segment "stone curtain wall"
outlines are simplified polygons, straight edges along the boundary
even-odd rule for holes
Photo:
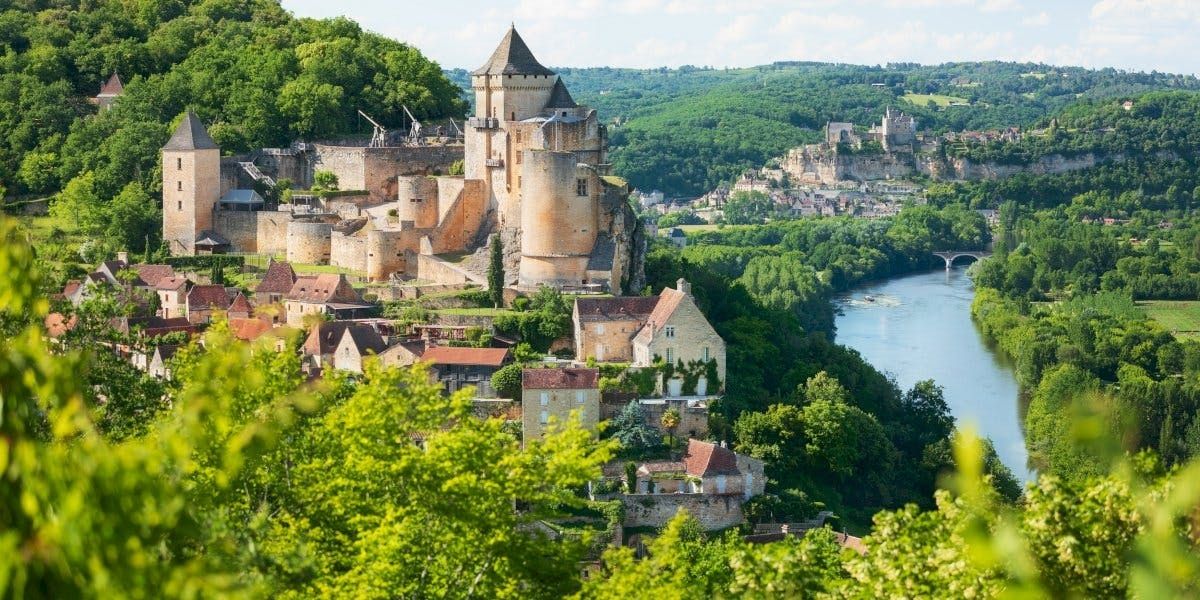
[[[214,213],[214,229],[230,241],[234,252],[241,252],[252,253],[259,252],[258,242],[259,238],[259,212],[243,210],[242,211],[217,209]]]
[[[698,520],[705,531],[715,531],[739,525],[743,521],[742,500],[739,496],[725,495],[720,496],[701,494],[628,494],[620,496],[625,509],[624,527],[662,527],[681,509],[685,509],[692,516]]]

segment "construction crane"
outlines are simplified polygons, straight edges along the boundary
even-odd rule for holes
[[[416,118],[406,105],[402,105],[402,107],[412,123],[409,131],[408,138],[409,142],[418,143],[420,140],[421,123]]]
[[[369,147],[382,147],[386,145],[386,138],[387,130],[381,125],[361,110],[357,110],[358,114],[372,124],[374,129]]]
[[[463,131],[459,127],[453,118],[449,118],[449,121],[453,128],[455,132],[455,139],[460,141],[463,137]]]

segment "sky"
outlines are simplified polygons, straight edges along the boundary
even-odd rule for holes
[[[474,68],[483,64],[512,22],[540,61],[549,66],[675,67],[686,64],[719,67],[743,67],[788,60],[842,62],[873,65],[894,62],[940,63],[949,61],[1004,60],[1044,62],[1050,64],[1200,74],[1200,0],[505,0],[439,0],[435,1],[357,0],[339,3],[326,0],[283,0],[283,6],[299,16],[320,18],[343,15],[358,21],[364,28],[413,45],[446,68]]]

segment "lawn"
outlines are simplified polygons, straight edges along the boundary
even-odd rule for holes
[[[937,94],[918,94],[909,92],[901,98],[915,105],[922,106],[926,106],[929,101],[933,101],[938,107],[944,107],[948,106],[952,103],[968,103],[968,99],[959,97]]]
[[[719,224],[695,224],[691,225],[679,225],[678,227],[686,233],[693,232],[714,231],[719,228]],[[665,228],[660,230],[660,234],[665,236],[669,229],[670,228]]]
[[[1149,317],[1174,333],[1179,339],[1200,339],[1200,301],[1144,301],[1137,303]]]
[[[448,308],[444,309],[436,309],[431,312],[438,314],[463,316],[496,317],[519,314],[517,312],[509,309],[483,308]]]

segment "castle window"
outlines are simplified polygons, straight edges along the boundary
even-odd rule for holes
[[[586,178],[578,178],[577,183],[576,190],[577,196],[588,196],[588,182]]]
[[[418,203],[422,202],[422,199],[418,198],[410,198],[410,202],[413,203]]]
[[[177,201],[177,210],[182,211],[182,201]]]
[[[183,189],[182,181],[177,181],[177,191],[182,191]]]
[[[664,330],[665,337],[670,338],[675,338],[675,326],[666,326]]]
[[[518,187],[521,187],[522,185],[522,176],[518,176]]]
[[[515,121],[515,111],[510,113],[510,121]]]
[[[182,158],[177,158],[177,170],[182,170]]]
[[[561,115],[562,117],[566,117],[567,115],[567,111],[561,111]]]
[[[522,164],[523,160],[523,154],[519,152],[516,155],[516,164]]]
[[[514,133],[514,142],[516,143],[520,143],[521,141],[521,134],[519,131]]]

